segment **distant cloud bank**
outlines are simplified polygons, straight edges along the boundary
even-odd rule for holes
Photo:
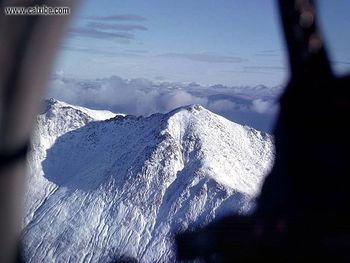
[[[182,83],[160,82],[155,82],[145,79],[134,79],[128,80],[116,76],[100,79],[79,79],[71,77],[67,77],[63,74],[55,74],[51,79],[48,97],[53,97],[74,104],[99,109],[106,109],[117,112],[134,115],[148,115],[159,112],[165,113],[178,107],[193,104],[200,104],[208,109],[229,119],[235,122],[251,126],[260,130],[271,132],[272,124],[278,110],[276,102],[277,98],[282,89],[278,87],[271,88],[263,86],[249,87],[229,87],[221,85],[209,86],[202,86],[195,83],[186,84]]]

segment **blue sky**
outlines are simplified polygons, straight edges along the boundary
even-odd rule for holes
[[[286,58],[275,1],[269,0],[152,0],[130,0],[126,1],[114,0],[82,1],[69,29],[56,63],[55,70],[64,74],[84,78],[102,78],[116,75],[125,78],[145,78],[155,81],[196,82],[204,85],[221,84],[232,86],[252,86],[261,84],[271,86],[284,84],[288,77]],[[341,73],[349,71],[350,65],[350,36],[349,32],[350,24],[350,0],[320,0],[321,21],[336,70]]]

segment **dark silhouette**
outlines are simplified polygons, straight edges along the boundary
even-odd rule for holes
[[[264,183],[258,202],[258,208],[254,215],[245,217],[231,216],[214,223],[203,229],[192,233],[184,233],[177,236],[178,259],[204,258],[207,262],[268,262],[350,262],[350,183],[350,134],[346,126],[350,116],[350,76],[339,78],[332,73],[322,38],[316,24],[315,7],[312,0],[278,0],[289,55],[291,78],[285,92],[280,99],[281,109],[274,131],[276,146],[276,159],[274,167]]]
[[[52,63],[62,35],[67,24],[69,16],[25,15],[6,15],[5,8],[10,6],[23,7],[32,7],[37,5],[60,6],[73,7],[75,1],[67,0],[0,0],[0,120],[0,241],[0,262],[11,262],[15,261],[22,223],[21,215],[22,203],[24,197],[26,156],[29,146],[29,142],[35,117],[40,106],[41,98],[47,83]]]

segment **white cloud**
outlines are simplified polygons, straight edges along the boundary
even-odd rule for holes
[[[208,101],[207,98],[202,98],[194,96],[187,92],[183,90],[174,90],[176,91],[171,91],[168,93],[161,95],[159,99],[160,99],[159,103],[161,106],[163,110],[168,111],[186,105],[196,104],[200,104],[206,106]]]
[[[271,118],[277,111],[277,107],[274,101],[279,92],[277,89],[271,89],[262,86],[252,87],[241,87],[211,86],[207,87],[198,85],[166,82],[156,83],[146,79],[133,79],[129,80],[114,76],[108,78],[91,80],[77,79],[66,77],[65,74],[56,74],[51,81],[51,86],[48,96],[56,98],[77,105],[98,109],[106,109],[116,112],[134,115],[148,115],[159,112],[163,113],[168,112],[176,108],[192,104],[199,104],[214,112],[224,116],[234,121],[252,126],[258,129],[267,129],[261,124],[268,122],[263,118]]]
[[[252,101],[252,104],[251,109],[256,112],[259,113],[267,113],[273,111],[275,106],[271,101],[267,101],[262,99],[256,99]]]
[[[65,79],[58,75],[51,83],[50,91],[48,95],[68,102],[88,107],[107,108],[116,111],[134,115],[147,115],[158,112],[166,112],[182,106],[193,104],[199,104],[206,106],[208,99],[195,96],[183,90],[165,86],[156,86],[150,81],[143,79],[126,80],[115,76],[106,79],[91,81],[77,81],[73,79]]]
[[[227,99],[223,99],[221,100],[216,100],[208,104],[208,109],[212,110],[213,111],[219,111],[217,112],[224,111],[231,111],[235,109],[235,103]]]

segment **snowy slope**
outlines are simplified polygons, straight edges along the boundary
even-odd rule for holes
[[[270,136],[250,128],[233,123],[197,105],[180,108],[167,114],[156,114],[149,117],[139,117],[118,115],[110,120],[96,121],[96,115],[103,119],[100,113],[93,114],[87,109],[73,106],[51,99],[42,114],[38,116],[33,142],[33,149],[28,161],[30,168],[28,179],[29,187],[27,191],[25,225],[23,233],[24,255],[28,262],[110,262],[124,256],[135,258],[141,262],[171,262],[175,260],[172,240],[174,233],[206,224],[215,218],[231,212],[245,213],[250,209],[252,198],[258,194],[263,177],[271,166],[273,155],[273,146]],[[105,114],[105,118],[109,118],[111,114]]]

